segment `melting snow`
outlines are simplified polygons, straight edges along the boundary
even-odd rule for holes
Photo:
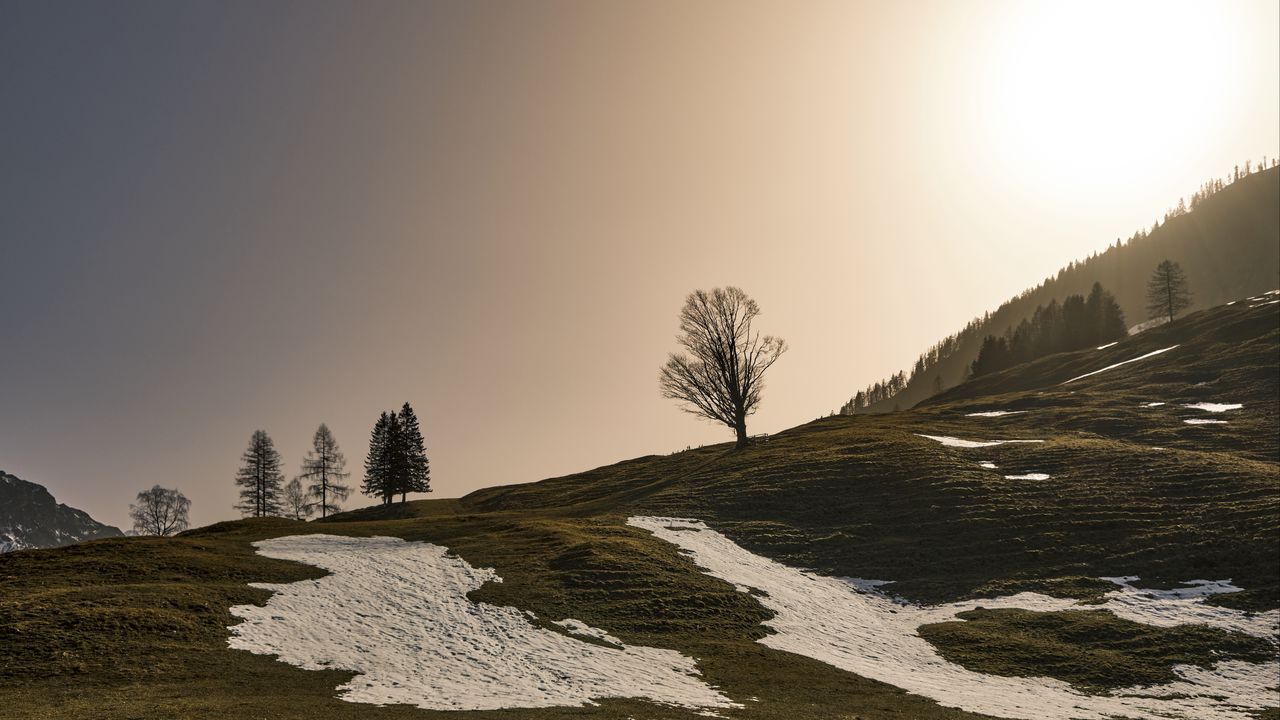
[[[1227,421],[1214,419],[1208,419],[1195,418],[1191,419],[1186,419],[1182,421],[1186,424],[1195,425],[1220,424],[1227,424]]]
[[[919,625],[953,620],[956,613],[979,606],[990,608],[1018,607],[1045,612],[1077,607],[1072,601],[1031,593],[930,607],[902,604],[876,592],[868,593],[846,580],[822,576],[792,568],[748,552],[698,520],[632,516],[627,523],[644,529],[686,551],[711,576],[766,591],[757,601],[777,614],[765,623],[776,632],[758,641],[770,647],[811,657],[862,676],[889,683],[951,707],[1003,717],[1045,720],[1100,720],[1117,716],[1147,720],[1249,720],[1252,711],[1278,706],[1274,687],[1280,663],[1222,662],[1209,671],[1189,666],[1175,666],[1179,681],[1165,685],[1120,690],[1106,695],[1087,695],[1054,678],[992,676],[971,671],[942,659],[933,646],[915,634]],[[1118,578],[1118,588],[1101,607],[1129,617],[1172,624],[1190,622],[1243,623],[1273,639],[1280,610],[1258,615],[1203,605],[1203,594],[1225,590],[1226,584],[1202,581],[1191,598],[1182,591],[1141,591],[1126,584],[1131,578]]]
[[[1012,480],[1047,480],[1051,478],[1051,475],[1043,473],[1026,473],[1028,474],[1014,475],[1004,475],[1005,479]]]
[[[1218,403],[1200,402],[1202,403],[1187,404],[1183,407],[1194,409],[1202,410],[1214,413],[1218,413],[1233,410],[1241,409],[1244,404],[1236,403]]]
[[[1096,350],[1103,350],[1115,346],[1120,341],[1113,341],[1113,342],[1096,347]]]
[[[1044,440],[1035,439],[1029,440],[1004,440],[982,441],[965,440],[949,436],[936,436],[918,433],[915,435],[939,442],[945,446],[967,448],[989,447],[1003,444],[1018,443],[1043,443]]]
[[[967,417],[998,417],[1007,415],[1020,414],[1027,412],[1025,411],[1017,411],[995,410],[993,411],[989,411],[969,413],[966,414]]]
[[[1124,365],[1142,360],[1158,355],[1176,348],[1179,345],[1176,345],[1147,353],[1141,356],[1110,365],[1105,367],[1070,379],[1061,384],[1066,384],[1110,370]]]
[[[285,537],[254,543],[261,555],[323,567],[334,574],[318,579],[285,584],[252,584],[274,592],[265,606],[241,605],[230,610],[246,622],[232,627],[231,648],[278,655],[280,660],[306,669],[342,669],[359,673],[339,688],[345,701],[381,704],[403,703],[436,710],[470,710],[584,705],[603,697],[639,697],[687,707],[731,707],[738,706],[700,679],[694,660],[672,650],[638,646],[606,647],[532,625],[519,609],[469,601],[465,594],[499,578],[492,569],[472,567],[440,546],[386,537],[355,538],[316,534]],[[572,619],[559,623],[572,632],[619,643],[606,633]]]
[[[1157,407],[1162,406],[1166,404],[1165,402],[1149,402],[1141,404],[1144,407]]]
[[[997,465],[990,461],[984,461],[979,463],[979,466],[988,469],[993,469],[991,470],[997,469]]]

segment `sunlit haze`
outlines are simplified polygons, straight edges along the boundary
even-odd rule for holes
[[[123,528],[134,493],[158,483],[188,495],[193,526],[235,517],[233,473],[254,429],[271,433],[292,477],[320,422],[332,428],[357,481],[377,413],[411,401],[422,421],[436,497],[579,471],[614,461],[732,439],[731,431],[685,414],[658,394],[658,369],[675,346],[678,310],[690,290],[736,284],[760,303],[759,329],[785,338],[790,349],[772,369],[751,432],[775,432],[829,413],[860,387],[907,366],[929,345],[1067,264],[1148,226],[1205,181],[1280,152],[1280,5],[1264,2],[984,2],[109,3],[5,3],[0,12],[0,469],[45,486],[61,501]]]

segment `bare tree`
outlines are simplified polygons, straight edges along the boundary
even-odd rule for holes
[[[188,513],[191,502],[176,489],[166,489],[156,485],[151,489],[137,493],[136,504],[130,504],[129,511],[135,532],[145,535],[168,536],[189,528]]]
[[[285,485],[283,493],[283,512],[285,517],[297,520],[306,520],[314,513],[314,504],[310,502],[308,493],[303,487],[299,479],[294,478]]]
[[[758,408],[764,373],[787,349],[781,338],[760,335],[751,325],[760,312],[757,303],[737,287],[715,288],[710,292],[699,290],[689,294],[680,315],[680,333],[676,340],[688,353],[672,353],[660,372],[660,389],[664,397],[682,402],[684,411],[727,425],[736,432],[736,448],[747,445],[746,418]]]
[[[341,509],[338,503],[345,501],[350,493],[350,487],[342,483],[350,475],[345,469],[345,457],[339,450],[336,440],[326,425],[321,424],[314,435],[313,448],[305,457],[299,479],[308,481],[307,491],[314,502],[314,507],[319,509],[322,518]]]
[[[1185,275],[1178,263],[1165,259],[1157,267],[1148,283],[1147,294],[1147,306],[1149,318],[1167,317],[1170,323],[1174,320],[1175,315],[1191,305],[1191,296]]]

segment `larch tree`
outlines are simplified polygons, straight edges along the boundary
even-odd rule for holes
[[[1148,315],[1151,319],[1166,317],[1171,323],[1177,314],[1191,305],[1191,295],[1185,275],[1179,264],[1166,259],[1159,264],[1148,282],[1147,293],[1147,305]]]
[[[253,433],[248,448],[242,456],[242,465],[236,476],[236,484],[241,487],[240,500],[236,507],[246,517],[279,516],[281,509],[281,498],[283,479],[281,455],[274,449],[274,443],[265,431],[259,429]]]
[[[346,469],[346,460],[330,430],[325,424],[321,424],[313,437],[313,446],[304,458],[299,479],[307,483],[306,491],[314,508],[318,509],[322,518],[341,509],[339,503],[346,501],[350,494],[350,487],[343,482],[350,476]]]
[[[167,489],[156,485],[151,489],[137,493],[136,503],[130,504],[129,511],[135,533],[145,535],[166,536],[181,532],[189,527],[188,514],[191,503],[182,493],[175,489]]]
[[[741,449],[749,443],[745,420],[759,407],[764,374],[786,350],[786,343],[780,338],[761,335],[752,325],[760,313],[759,306],[738,287],[715,288],[709,292],[698,290],[688,296],[680,314],[680,332],[676,339],[686,352],[671,353],[659,376],[660,391],[664,397],[679,401],[686,412],[727,425],[736,434],[736,448]]]

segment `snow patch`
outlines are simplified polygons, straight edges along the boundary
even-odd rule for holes
[[[949,436],[936,436],[916,433],[917,436],[933,440],[949,447],[971,448],[988,447],[1004,444],[1019,443],[1043,443],[1044,440],[1035,439],[1023,440],[1019,439],[1011,440],[997,440],[989,441],[981,440],[977,441],[971,440],[965,440]]]
[[[1147,407],[1149,408],[1162,406],[1166,404],[1165,402],[1148,402],[1142,404],[1142,407]]]
[[[1043,473],[1026,473],[1028,474],[1012,475],[1005,475],[1004,478],[1010,480],[1028,480],[1039,481],[1051,479],[1051,475]]]
[[[1075,377],[1061,383],[1066,384],[1110,370],[1125,365],[1152,357],[1169,351],[1178,347],[1178,345],[1168,347],[1147,353],[1147,354],[1107,366],[1103,368]]]
[[[1243,408],[1243,404],[1239,403],[1218,403],[1200,402],[1202,403],[1186,404],[1183,407],[1194,409],[1202,410],[1214,413],[1219,413]]]
[[[979,463],[979,466],[983,468],[992,470],[997,469],[997,465],[990,461],[984,461]]]
[[[533,625],[519,609],[469,601],[467,593],[499,578],[492,569],[473,567],[440,546],[388,537],[357,538],[317,534],[283,537],[254,543],[261,555],[322,567],[333,574],[319,579],[283,584],[252,583],[274,592],[265,606],[241,605],[230,609],[245,622],[231,627],[230,648],[277,655],[281,661],[309,670],[342,669],[359,673],[338,689],[344,701],[380,704],[409,704],[436,710],[480,710],[587,705],[600,698],[637,697],[683,707],[739,707],[701,679],[694,660],[673,650],[639,646],[606,647]],[[561,626],[600,639],[616,639],[576,620],[564,620]]]
[[[814,658],[841,669],[890,684],[948,706],[1001,717],[1046,720],[1101,720],[1118,716],[1146,720],[1249,720],[1252,711],[1278,706],[1274,686],[1280,663],[1223,662],[1208,671],[1184,665],[1174,667],[1179,680],[1171,684],[1121,690],[1102,695],[1087,695],[1054,678],[988,676],[948,662],[915,631],[922,624],[954,620],[956,613],[979,607],[1055,611],[1079,607],[1074,602],[1033,593],[926,607],[900,603],[879,593],[866,593],[847,579],[831,578],[792,568],[749,552],[697,520],[632,516],[627,524],[644,529],[691,554],[695,563],[713,577],[765,591],[757,600],[776,615],[765,623],[776,632],[757,641],[769,647]],[[1261,618],[1238,611],[1204,605],[1203,594],[1224,591],[1226,583],[1202,584],[1194,597],[1135,590],[1123,580],[1100,608],[1175,624],[1209,621],[1245,625],[1273,639],[1280,611],[1271,611]]]
[[[1227,421],[1223,420],[1211,419],[1194,418],[1192,419],[1183,419],[1184,424],[1197,425],[1220,424],[1227,424]]]
[[[1008,415],[1021,414],[1027,412],[1025,411],[993,410],[995,411],[989,411],[969,413],[966,414],[967,417],[999,417]]]
[[[1170,321],[1167,316],[1146,321],[1133,326],[1128,329],[1127,333],[1130,337],[1155,327],[1165,324]]]
[[[1119,341],[1113,341],[1113,342],[1099,346],[1094,349],[1098,350],[1103,350],[1117,345]]]

